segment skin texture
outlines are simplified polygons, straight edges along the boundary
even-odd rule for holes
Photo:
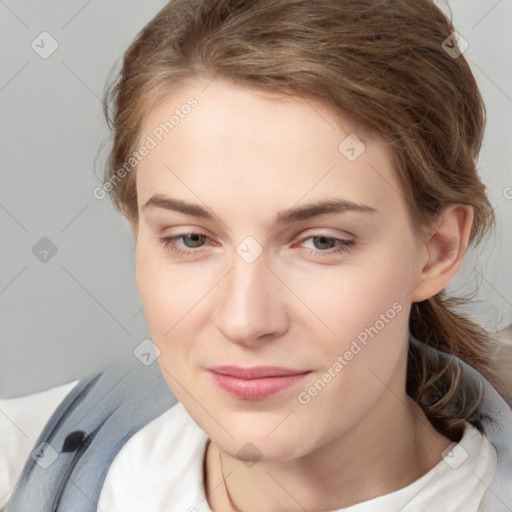
[[[229,494],[239,511],[319,511],[345,507],[405,487],[433,467],[451,441],[436,431],[405,391],[408,320],[411,303],[428,298],[444,288],[461,266],[473,219],[472,208],[454,205],[447,208],[426,237],[419,239],[411,229],[407,207],[386,143],[345,118],[335,117],[328,106],[298,97],[252,91],[219,78],[193,81],[176,90],[145,117],[140,136],[141,142],[192,96],[199,102],[141,161],[137,170],[139,218],[131,223],[136,243],[137,280],[152,339],[161,352],[158,361],[168,385],[211,440],[206,459],[206,484],[210,506],[216,511],[231,510],[219,467],[219,449]],[[232,397],[215,385],[207,368],[221,363],[246,367],[274,365],[312,372],[293,387],[259,401]],[[373,207],[377,212],[341,211],[282,225],[273,222],[276,212],[328,199],[342,199]],[[395,314],[340,371],[332,371],[333,365],[363,330],[375,324],[395,303]],[[145,204],[155,193],[189,202],[213,211],[214,218],[207,219]],[[355,134],[366,146],[357,159],[351,162],[337,147],[350,134]],[[331,380],[305,405],[297,397],[308,390],[331,367]],[[241,245],[251,253],[259,246],[263,252],[250,264],[237,253],[237,247],[250,235],[259,245]],[[186,253],[177,254],[160,243],[160,239],[194,232],[207,238],[176,238],[171,245]],[[355,241],[345,252],[335,253],[339,242],[318,237]],[[237,455],[242,448],[259,460],[249,465]]]

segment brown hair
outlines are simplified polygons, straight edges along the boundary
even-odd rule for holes
[[[243,86],[301,96],[324,102],[384,138],[390,145],[415,232],[422,234],[448,204],[465,204],[474,207],[474,223],[469,244],[477,245],[495,224],[494,213],[476,169],[485,123],[485,108],[474,77],[463,55],[456,56],[447,52],[443,43],[454,31],[452,24],[432,0],[171,0],[142,30],[125,53],[121,72],[105,93],[104,106],[105,115],[113,133],[113,145],[107,164],[104,182],[116,207],[131,221],[136,221],[138,213],[134,171],[119,180],[118,171],[136,150],[142,119],[170,92],[193,78],[221,76]],[[411,343],[408,358],[407,392],[420,404],[435,427],[453,439],[459,437],[464,420],[481,428],[478,408],[482,394],[477,384],[464,379],[454,358],[442,359]],[[485,329],[453,310],[466,300],[447,297],[444,291],[426,300],[413,304],[410,317],[410,332],[418,339],[449,354],[458,356],[478,370],[506,395],[505,386],[493,364],[495,340]]]

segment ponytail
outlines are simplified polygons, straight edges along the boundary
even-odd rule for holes
[[[512,360],[512,352],[509,343],[490,333],[467,317],[455,311],[456,307],[466,304],[468,299],[446,296],[444,291],[426,300],[412,305],[410,320],[411,343],[409,349],[406,387],[407,392],[422,408],[429,419],[436,428],[453,440],[459,439],[466,421],[483,431],[479,410],[483,397],[481,382],[462,373],[462,369],[455,356],[461,359],[477,370],[492,384],[508,403],[512,405],[512,388],[509,375],[510,370],[503,362]],[[437,348],[441,353],[428,349],[428,347]],[[415,339],[425,342],[420,346]]]

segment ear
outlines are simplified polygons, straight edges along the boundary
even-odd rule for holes
[[[411,302],[418,302],[428,299],[444,289],[455,276],[462,265],[470,237],[474,216],[474,210],[472,206],[466,205],[450,205],[445,209],[433,228],[430,239],[426,242],[422,242],[423,246],[420,251],[420,257],[423,261],[411,294]]]

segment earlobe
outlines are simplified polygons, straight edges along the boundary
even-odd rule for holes
[[[411,293],[411,302],[418,302],[428,299],[443,290],[455,276],[462,265],[470,238],[474,215],[474,207],[467,205],[451,205],[446,207],[436,225],[435,231],[425,245],[425,250],[428,255],[428,259],[419,272],[414,288]]]

